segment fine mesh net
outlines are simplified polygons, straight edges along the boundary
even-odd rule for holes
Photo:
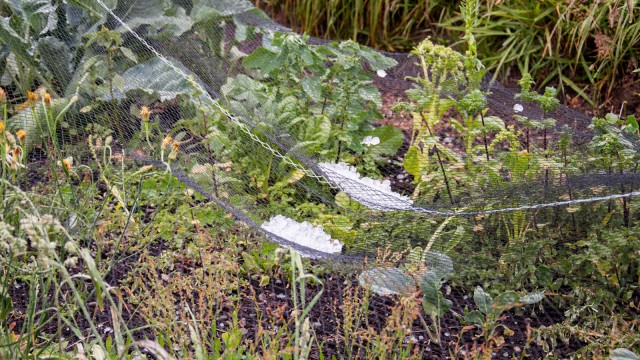
[[[10,3],[12,16],[2,17],[2,85],[8,89],[13,112],[7,124],[10,131],[26,130],[28,151],[34,158],[46,154],[47,125],[38,120],[50,107],[55,115],[54,131],[63,152],[68,144],[88,141],[98,149],[107,141],[127,158],[166,169],[186,185],[246,223],[263,231],[270,240],[312,257],[355,262],[384,248],[399,252],[420,247],[422,253],[410,252],[433,267],[448,268],[449,262],[441,256],[467,235],[458,220],[475,221],[490,214],[575,206],[585,203],[613,203],[627,211],[629,199],[637,193],[637,128],[613,116],[595,121],[564,106],[546,105],[527,97],[527,93],[501,86],[466,56],[429,42],[422,43],[413,55],[378,52],[349,41],[332,42],[301,36],[272,21],[248,2],[219,0],[76,0],[54,9],[46,0]],[[28,38],[18,32],[18,18],[30,19],[37,30]],[[26,97],[27,89],[39,88],[40,96]],[[558,213],[539,214],[539,222]],[[52,95],[51,102],[43,100],[44,90]]]

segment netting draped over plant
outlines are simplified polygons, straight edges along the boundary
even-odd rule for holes
[[[468,217],[607,201],[622,201],[623,213],[637,191],[638,125],[634,118],[621,119],[614,115],[595,120],[558,104],[553,88],[540,95],[531,92],[531,79],[524,77],[519,90],[507,89],[491,79],[473,53],[473,36],[465,34],[470,50],[463,54],[425,40],[410,55],[378,52],[349,41],[329,42],[298,35],[275,23],[247,2],[234,0],[76,0],[54,7],[44,0],[11,2],[11,17],[2,17],[0,61],[3,65],[2,83],[14,103],[24,102],[7,124],[9,131],[26,131],[25,149],[32,154],[43,154],[43,139],[54,137],[56,145],[89,139],[96,148],[108,145],[139,161],[164,168],[200,194],[266,234],[277,243],[297,249],[310,256],[349,259],[389,246],[394,250],[423,249],[412,255],[446,270],[448,262],[438,256],[466,236],[453,219],[440,226],[433,217]],[[41,91],[31,92],[34,83]]]

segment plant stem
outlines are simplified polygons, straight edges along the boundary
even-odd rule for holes
[[[490,160],[488,150],[488,141],[487,136],[485,123],[484,116],[481,110],[480,115],[483,128],[483,136],[485,153],[487,161],[489,161]]]
[[[434,145],[433,149],[437,157],[438,162],[443,175],[444,180],[449,199],[452,205],[454,203],[447,175],[441,158],[440,153],[437,147],[437,145]],[[429,125],[423,113],[421,111],[420,113],[422,118],[425,124],[427,129],[430,136],[434,137],[434,134]]]

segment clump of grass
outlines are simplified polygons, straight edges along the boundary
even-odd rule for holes
[[[297,30],[306,32],[313,36],[328,39],[352,39],[375,48],[391,51],[408,51],[419,41],[429,35],[440,36],[440,30],[434,25],[452,16],[452,12],[458,5],[454,2],[438,0],[414,1],[410,0],[394,1],[374,0],[366,1],[360,0],[332,1],[308,0],[304,1],[282,0],[254,0],[255,4],[264,9],[276,18],[283,17],[285,22]]]
[[[570,89],[595,106],[599,102],[610,98],[614,89],[620,85],[625,75],[634,64],[640,44],[640,22],[636,21],[637,11],[632,2],[624,0],[603,1],[529,1],[507,2],[492,0],[482,4],[480,11],[481,22],[475,29],[474,34],[477,40],[480,57],[485,65],[498,76],[504,78],[514,71],[533,74],[540,89],[555,82],[562,93]],[[457,15],[443,21],[440,25],[449,31],[464,31],[463,16]]]

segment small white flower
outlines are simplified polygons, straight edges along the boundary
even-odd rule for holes
[[[516,103],[513,107],[513,109],[515,113],[519,113],[523,111],[524,109],[522,104]]]
[[[377,70],[377,72],[376,72],[379,77],[383,78],[387,76],[387,74],[385,70]]]
[[[366,136],[362,141],[361,144],[367,146],[374,146],[380,144],[380,140],[379,137],[370,136]]]

